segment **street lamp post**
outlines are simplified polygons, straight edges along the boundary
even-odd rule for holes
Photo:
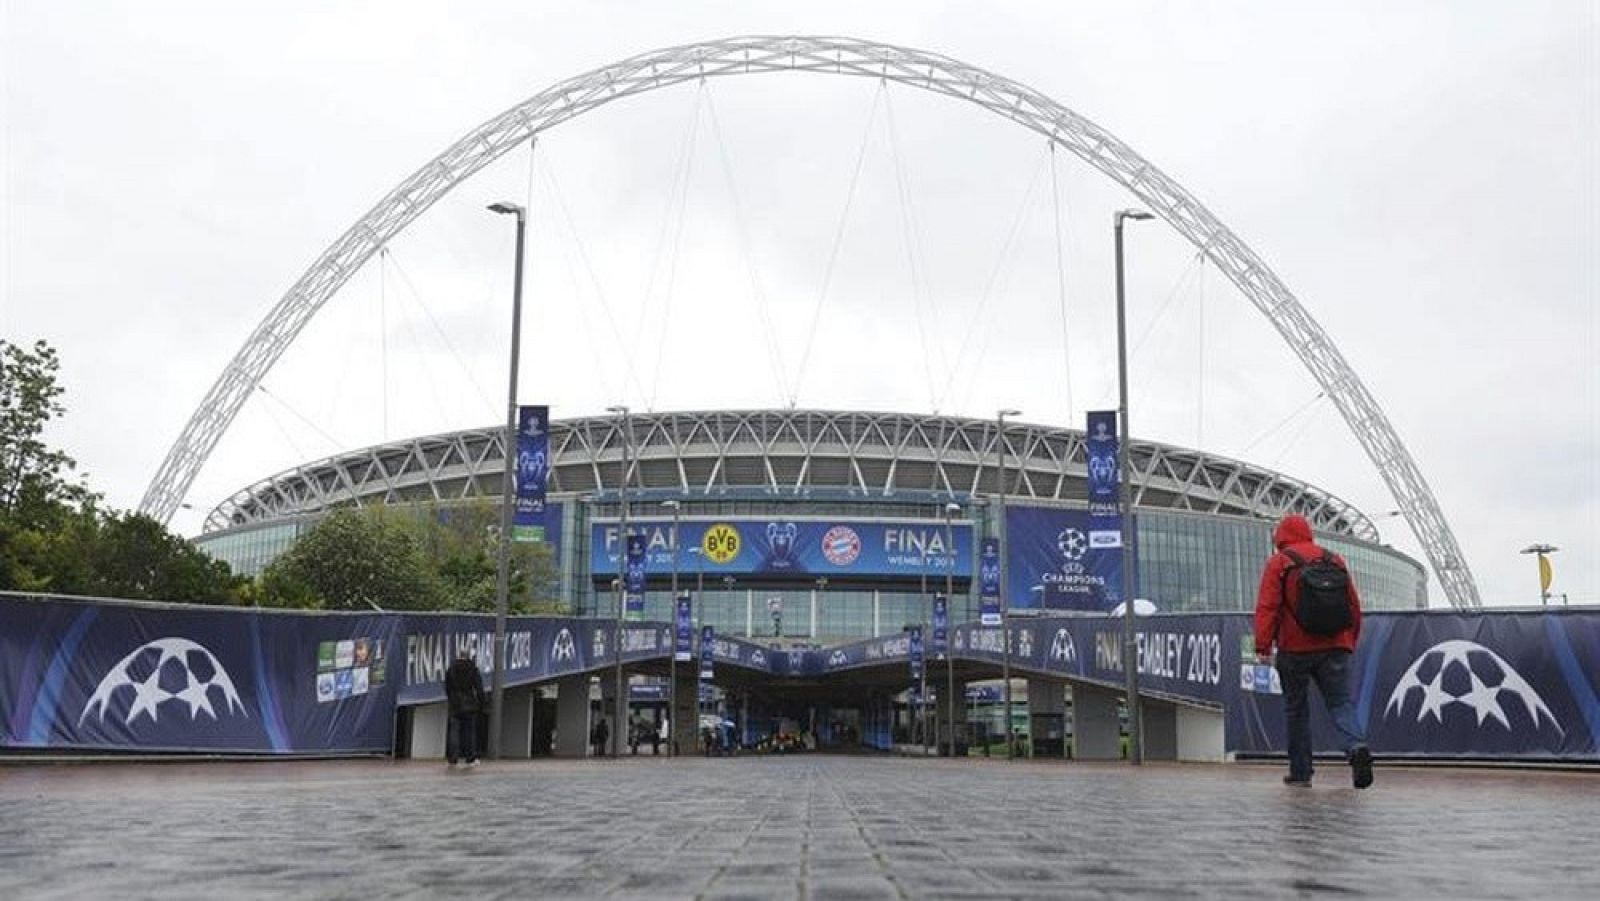
[[[672,623],[672,649],[669,659],[669,703],[667,720],[668,730],[668,746],[669,756],[677,756],[676,742],[672,740],[678,711],[676,700],[677,682],[676,678],[677,644],[678,566],[679,523],[681,508],[681,503],[673,498],[662,502],[662,506],[672,509],[673,523],[670,536],[669,549],[672,557],[671,590],[673,618]]]
[[[489,727],[488,757],[498,760],[501,750],[501,729],[504,703],[506,648],[506,628],[509,586],[509,551],[513,505],[514,469],[517,435],[517,395],[520,348],[520,322],[522,302],[526,215],[523,207],[507,202],[498,202],[486,208],[495,213],[516,216],[516,244],[506,426],[504,434],[504,459],[499,540],[497,546],[496,612],[493,646],[493,665]]]
[[[1015,757],[1013,728],[1012,723],[1012,688],[1010,674],[1010,647],[1008,581],[1008,568],[1004,562],[1008,552],[1005,513],[1004,423],[1007,416],[1019,416],[1022,412],[1012,409],[1002,409],[997,412],[996,455],[997,478],[996,491],[997,527],[1000,549],[999,572],[1000,611],[1002,631],[1003,692],[1004,696],[1003,731],[1007,746],[1006,753],[1008,761]]]
[[[622,658],[624,610],[626,599],[626,548],[629,536],[629,512],[627,490],[629,477],[631,438],[631,423],[629,417],[629,407],[622,405],[607,407],[607,411],[620,416],[622,431],[622,465],[619,483],[619,502],[620,536],[618,578],[621,588],[617,596],[615,624],[615,686],[616,694],[614,706],[615,727],[612,731],[614,755],[620,759],[628,708]]]
[[[944,506],[945,520],[946,548],[949,558],[946,570],[946,585],[947,635],[945,652],[947,675],[947,684],[945,706],[945,728],[948,733],[949,755],[955,757],[954,705],[955,701],[953,671],[953,655],[950,645],[949,611],[953,601],[953,572],[957,560],[953,538],[953,517],[962,510],[959,504],[951,502]]]
[[[1136,537],[1131,511],[1132,502],[1128,466],[1131,430],[1129,426],[1123,228],[1125,218],[1137,221],[1153,219],[1152,214],[1139,210],[1125,209],[1114,212],[1115,273],[1119,386],[1118,502],[1122,528],[1121,557],[1124,616],[1123,666],[1126,684],[1129,738],[1129,762],[1135,765],[1142,763],[1143,751],[1140,705],[1138,700],[1134,597],[1137,589],[1134,548]]]
[[[1523,549],[1520,553],[1525,554],[1533,554],[1537,556],[1540,578],[1540,586],[1541,606],[1547,606],[1551,595],[1549,591],[1551,580],[1551,566],[1547,555],[1559,551],[1558,547],[1545,543],[1536,543]]]

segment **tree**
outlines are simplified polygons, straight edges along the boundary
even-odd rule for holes
[[[497,586],[499,506],[489,499],[479,499],[468,504],[424,507],[417,521],[418,538],[445,591],[444,604],[449,609],[494,612]],[[557,599],[559,583],[556,561],[548,544],[512,543],[509,553],[508,612],[524,614],[569,612]]]
[[[109,597],[207,603],[237,603],[245,580],[235,577],[227,564],[209,556],[150,517],[139,513],[111,514],[102,520],[90,553],[94,582],[92,593]]]
[[[382,509],[366,510],[347,508],[330,513],[296,541],[295,545],[263,573],[262,586],[273,606],[316,606],[328,609],[363,610],[374,606],[386,610],[439,609],[444,593],[410,527]]]
[[[55,382],[59,364],[55,350],[42,340],[35,343],[32,351],[0,338],[0,519],[20,528],[47,528],[60,524],[61,516],[96,500],[86,487],[67,480],[77,464],[65,452],[49,448],[42,439],[44,429],[51,419],[66,412],[59,399],[65,390]]]

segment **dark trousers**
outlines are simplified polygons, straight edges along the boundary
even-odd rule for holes
[[[478,712],[467,712],[465,713],[454,713],[449,716],[446,745],[446,756],[449,763],[453,764],[460,760],[472,763],[478,759],[477,746]]]
[[[1348,754],[1352,748],[1365,744],[1365,737],[1357,721],[1350,695],[1348,675],[1350,652],[1339,649],[1305,653],[1279,652],[1276,663],[1284,695],[1290,778],[1310,781],[1313,772],[1309,701],[1309,685],[1315,682],[1325,708],[1341,736],[1343,750]]]

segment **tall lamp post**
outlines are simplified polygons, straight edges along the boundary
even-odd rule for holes
[[[1533,554],[1537,556],[1540,578],[1540,586],[1541,606],[1547,606],[1551,596],[1549,590],[1552,578],[1551,565],[1546,555],[1559,551],[1558,547],[1545,543],[1537,543],[1521,550],[1521,554]]]
[[[1129,762],[1135,765],[1142,764],[1143,752],[1140,706],[1137,691],[1137,672],[1134,598],[1137,591],[1134,548],[1136,534],[1131,513],[1132,500],[1129,479],[1130,430],[1129,426],[1123,228],[1124,219],[1139,221],[1153,219],[1152,214],[1141,210],[1125,209],[1114,212],[1115,272],[1119,389],[1118,499],[1122,533],[1121,547],[1124,617],[1124,637],[1123,660],[1126,684],[1129,738]]]
[[[624,611],[626,600],[626,548],[629,536],[629,511],[627,493],[630,466],[631,426],[628,406],[616,405],[607,408],[607,412],[618,415],[621,421],[622,441],[622,466],[619,484],[619,500],[620,538],[618,579],[622,586],[617,598],[615,625],[615,727],[612,731],[613,754],[620,759],[629,700],[625,695],[626,686],[624,677],[622,656]]]
[[[504,463],[501,502],[500,531],[497,550],[496,611],[493,647],[493,665],[489,730],[488,757],[498,760],[501,750],[501,729],[504,701],[506,649],[506,627],[509,585],[509,551],[513,505],[514,475],[517,435],[517,395],[520,346],[520,322],[522,302],[526,215],[523,207],[507,202],[498,202],[487,207],[491,212],[516,216],[516,244],[506,426],[504,434]]]
[[[949,610],[953,602],[953,573],[957,560],[955,546],[953,540],[953,517],[960,512],[961,508],[959,504],[951,502],[944,506],[945,522],[946,546],[949,557],[946,573],[946,587],[947,635],[945,652],[947,675],[947,684],[944,709],[945,728],[948,733],[949,755],[954,757],[956,745],[954,723],[954,709],[955,701],[953,671],[953,653],[950,646]]]
[[[1008,761],[1015,757],[1014,740],[1012,721],[1012,689],[1010,673],[1010,647],[1008,581],[1008,568],[1004,560],[1008,552],[1005,513],[1005,497],[1004,426],[1006,417],[1022,415],[1020,411],[1012,409],[1002,409],[997,412],[996,455],[997,480],[996,489],[997,529],[1000,547],[999,576],[1000,610],[1002,633],[1003,692],[1004,696],[1003,730],[1007,746],[1006,753]]]
[[[667,722],[669,732],[668,750],[670,756],[676,756],[676,742],[672,740],[678,711],[676,700],[677,683],[676,679],[677,639],[678,570],[679,526],[681,503],[673,498],[662,502],[662,506],[672,510],[673,522],[670,537],[670,552],[672,557],[671,590],[673,618],[672,635],[672,652],[669,658],[669,702]]]

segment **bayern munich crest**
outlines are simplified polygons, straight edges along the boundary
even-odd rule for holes
[[[841,525],[830,528],[822,537],[822,552],[826,560],[836,566],[847,566],[855,562],[859,556],[862,548],[862,542],[856,531],[848,526]]]

